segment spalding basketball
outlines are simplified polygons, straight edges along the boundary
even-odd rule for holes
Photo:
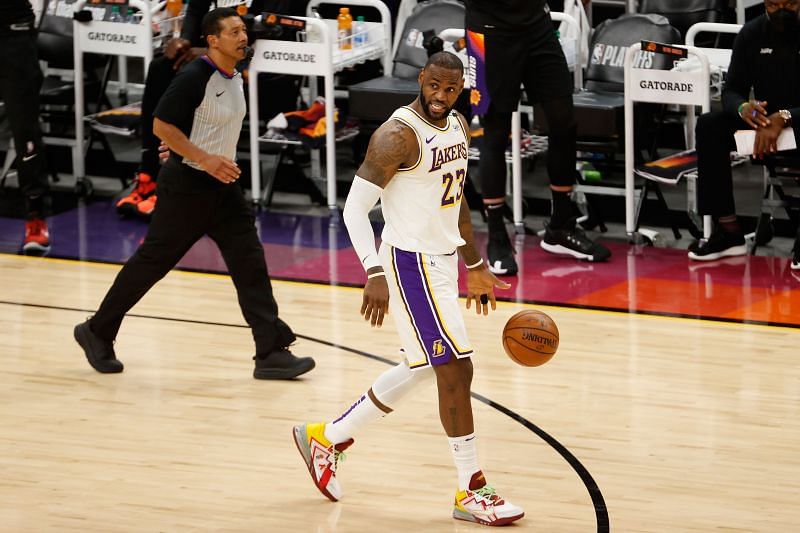
[[[546,314],[537,310],[525,310],[517,313],[510,318],[503,329],[502,341],[505,352],[512,360],[521,365],[530,367],[542,365],[550,360],[556,352],[559,344],[559,333],[555,322]]]

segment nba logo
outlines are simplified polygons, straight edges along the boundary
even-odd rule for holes
[[[444,355],[445,351],[441,339],[438,339],[433,343],[432,348],[432,354],[434,357],[438,357]]]
[[[592,52],[592,57],[590,63],[593,64],[601,64],[602,62],[603,53],[605,45],[601,43],[597,43]]]

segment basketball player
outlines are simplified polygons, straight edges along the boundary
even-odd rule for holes
[[[470,395],[472,375],[471,350],[458,302],[458,252],[467,267],[467,310],[474,301],[478,313],[488,314],[488,305],[495,309],[494,288],[509,288],[487,269],[474,244],[469,210],[462,196],[466,176],[469,133],[465,119],[452,109],[463,87],[463,66],[455,54],[440,52],[432,55],[419,75],[420,95],[411,105],[400,108],[372,136],[364,162],[359,169],[345,204],[344,218],[352,243],[367,273],[361,313],[372,326],[380,326],[390,308],[399,331],[404,361],[379,376],[370,388],[345,413],[331,422],[295,426],[293,436],[318,489],[328,498],[337,502],[343,492],[336,477],[339,454],[353,443],[353,436],[370,422],[392,412],[400,399],[422,382],[435,377],[438,386],[439,412],[458,473],[458,489],[455,496],[454,518],[490,525],[502,525],[521,519],[524,510],[501,498],[486,480],[478,465]],[[376,250],[368,213],[380,198],[385,221],[380,252]]]

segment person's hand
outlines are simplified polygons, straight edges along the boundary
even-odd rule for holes
[[[488,315],[488,308],[490,304],[492,310],[496,310],[496,301],[494,291],[495,288],[504,289],[509,289],[511,285],[499,279],[492,273],[488,269],[484,264],[479,267],[474,269],[467,270],[467,293],[466,308],[470,310],[472,300],[474,300],[477,314]]]
[[[389,311],[388,305],[389,297],[388,284],[385,275],[379,275],[368,279],[365,285],[360,313],[373,327],[378,327],[382,326],[384,317]],[[368,275],[383,271],[380,267],[374,267],[368,270]]]
[[[767,116],[766,101],[760,101],[753,99],[746,103],[742,106],[740,116],[744,122],[754,129],[758,130],[760,128],[770,126],[770,120]]]
[[[168,147],[162,140],[158,148],[158,155],[160,163],[163,164],[168,160],[170,156],[170,152]]]
[[[189,40],[180,38],[171,38],[166,44],[164,48],[164,54],[168,59],[172,60],[184,53],[192,46]]]
[[[173,69],[176,70],[180,69],[181,67],[206,53],[207,53],[207,48],[193,47],[187,50],[183,53],[177,57],[173,65]]]
[[[770,123],[768,126],[757,129],[753,149],[753,158],[760,159],[770,154],[777,152],[777,140],[783,129],[783,120],[778,113],[769,116]]]
[[[198,163],[203,169],[206,172],[221,182],[226,184],[230,184],[236,181],[240,176],[241,170],[235,162],[223,156],[206,154]]]

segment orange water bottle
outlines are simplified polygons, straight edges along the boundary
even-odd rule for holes
[[[183,4],[183,0],[166,0],[166,10],[171,17],[178,17],[182,10]]]
[[[183,8],[183,0],[167,0],[166,3],[165,10],[168,14],[168,16],[171,20],[171,27],[172,37],[177,38],[180,36],[181,26],[181,21],[176,17],[179,17]]]
[[[342,7],[337,18],[338,26],[338,37],[339,49],[346,50],[352,49],[352,25],[353,19],[348,7]]]

